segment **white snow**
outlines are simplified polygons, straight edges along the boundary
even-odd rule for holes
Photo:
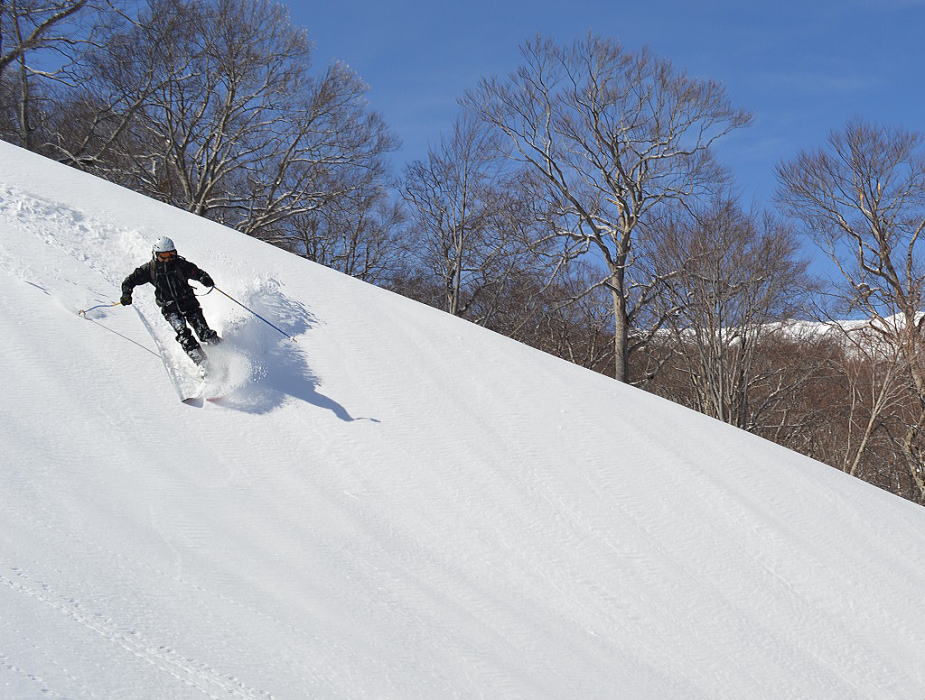
[[[746,433],[116,186],[0,142],[0,354],[5,368],[0,403],[0,698],[246,698],[925,698],[925,509]],[[223,404],[188,407],[178,401],[148,333],[134,310],[115,306],[78,317],[77,310],[118,299],[120,280],[148,257],[151,240],[165,233],[221,287],[297,338],[293,343],[217,293],[202,297],[205,313],[225,339],[231,381]],[[181,356],[147,286],[136,289],[137,307],[179,364]]]

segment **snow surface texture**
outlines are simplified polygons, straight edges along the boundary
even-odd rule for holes
[[[182,212],[0,142],[0,353],[5,366],[0,418],[0,697],[277,698],[925,698],[925,509],[753,436]],[[204,312],[226,341],[228,383],[222,403],[191,407],[178,402],[150,336],[134,310],[115,306],[78,317],[77,310],[117,299],[120,279],[148,257],[152,238],[171,235],[183,255],[209,271],[218,285],[297,338],[293,343],[217,293],[202,297]],[[192,372],[145,287],[136,289],[137,306],[177,366]]]

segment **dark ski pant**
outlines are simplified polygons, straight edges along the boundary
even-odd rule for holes
[[[201,342],[210,342],[217,338],[216,332],[209,328],[198,302],[196,300],[181,302],[171,301],[166,303],[160,308],[164,317],[176,332],[176,340],[181,346],[198,364],[204,356],[200,345],[193,336],[187,324],[192,327]]]

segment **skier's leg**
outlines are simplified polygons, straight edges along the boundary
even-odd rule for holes
[[[200,346],[193,336],[183,316],[175,304],[168,304],[163,307],[162,312],[165,318],[175,331],[177,341],[188,355],[198,364],[202,364],[205,360],[205,355]]]
[[[186,319],[192,327],[201,342],[209,344],[218,343],[220,339],[217,333],[209,327],[199,304],[195,300],[183,309],[184,315]]]
[[[208,325],[200,308],[187,315],[187,319],[190,323],[201,341],[208,344],[214,344],[221,340],[216,331],[212,330]]]

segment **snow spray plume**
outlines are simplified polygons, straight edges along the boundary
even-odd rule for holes
[[[295,338],[284,331],[259,314],[254,311],[216,286],[215,289],[228,298],[255,316],[259,319],[279,332],[293,342],[297,342]]]

